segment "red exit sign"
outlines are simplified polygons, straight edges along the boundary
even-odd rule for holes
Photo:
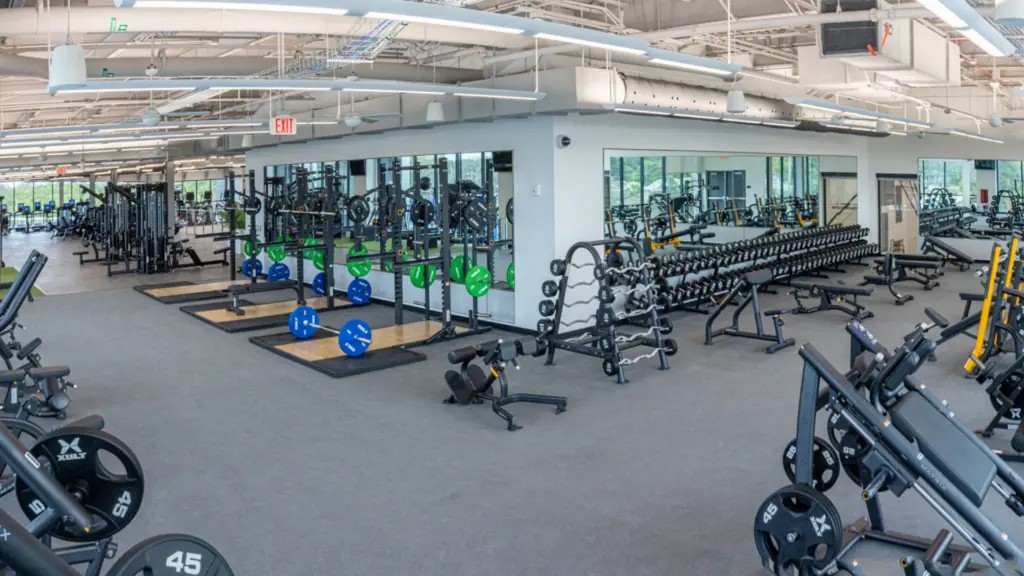
[[[66,175],[68,170],[67,166],[58,166],[56,169],[56,173],[59,177],[60,176]]]
[[[276,136],[293,135],[297,134],[297,125],[294,117],[285,116],[273,117],[270,124],[271,134]]]

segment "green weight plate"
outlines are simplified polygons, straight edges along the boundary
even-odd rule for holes
[[[250,242],[246,241],[243,245],[243,252],[247,257],[251,257],[258,256],[261,252],[260,248],[256,247]]]
[[[349,273],[358,278],[366,277],[372,269],[372,262],[369,260],[360,260],[362,261],[348,262],[346,266]],[[364,244],[358,250],[354,247],[350,248],[347,254],[348,258],[368,255],[368,250]]]
[[[325,270],[326,259],[325,255],[323,251],[317,251],[313,253],[312,260],[315,268],[320,271]]]
[[[430,265],[426,266],[426,274],[424,271],[424,265],[418,265],[412,267],[410,270],[410,280],[415,287],[421,289],[434,283],[437,273],[437,268]]]
[[[272,246],[267,249],[268,256],[273,262],[277,263],[283,261],[287,255],[283,246]],[[278,236],[275,242],[285,242],[285,236]]]
[[[453,258],[450,272],[451,280],[459,285],[465,282],[465,268],[466,260],[463,255],[458,255]]]
[[[302,255],[307,259],[315,260],[315,255],[319,252],[316,250],[305,250]],[[310,246],[316,245],[320,242],[316,238],[311,237],[304,239],[304,246]]]
[[[506,270],[506,281],[513,290],[515,287],[515,265],[512,261],[508,266]],[[510,203],[511,206],[511,200]]]
[[[479,298],[487,294],[491,287],[492,280],[490,272],[483,266],[474,266],[468,271],[465,281],[467,291],[471,296]]]

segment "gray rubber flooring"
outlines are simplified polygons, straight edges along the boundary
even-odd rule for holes
[[[171,531],[192,532],[221,548],[239,575],[641,575],[751,576],[761,573],[751,534],[755,511],[766,495],[788,483],[781,469],[781,452],[793,435],[801,366],[796,347],[768,356],[760,342],[725,338],[710,348],[703,344],[703,316],[673,314],[680,351],[665,372],[650,361],[637,366],[624,387],[602,374],[599,360],[559,353],[555,367],[529,358],[511,375],[514,391],[568,395],[569,411],[557,416],[547,407],[512,406],[524,429],[510,434],[487,406],[443,406],[447,350],[494,337],[494,333],[427,348],[428,361],[355,378],[334,380],[255,347],[245,334],[228,335],[127,288],[47,297],[26,305],[21,318],[29,335],[42,335],[44,361],[71,365],[79,389],[73,392],[72,417],[101,412],[109,430],[135,449],[146,470],[146,495],[141,514],[119,538],[125,548],[147,535]],[[932,293],[908,286],[917,299],[899,308],[882,288],[865,301],[878,315],[866,323],[883,342],[895,346],[930,305],[955,320],[961,311],[957,291],[979,289],[972,274],[949,271]],[[982,426],[992,411],[979,386],[958,372],[972,343],[965,338],[946,344],[921,376],[951,402],[969,426]],[[831,314],[786,317],[785,331],[799,343],[812,342],[841,367],[846,360],[845,316]],[[934,536],[941,522],[911,493],[898,501],[886,499],[892,528]],[[848,523],[863,513],[858,491],[844,476],[830,494]],[[358,315],[378,324],[392,320],[391,308],[376,306],[322,315],[331,326]],[[1024,539],[1019,520],[998,503],[990,509],[1016,539]],[[873,574],[897,574],[897,551]],[[792,302],[784,292],[765,298],[765,309]]]

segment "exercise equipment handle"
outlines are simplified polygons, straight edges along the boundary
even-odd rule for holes
[[[0,510],[0,534],[5,534],[0,540],[0,557],[4,558],[4,563],[16,573],[26,576],[80,576],[78,572],[13,518],[4,512]]]
[[[460,364],[468,362],[477,356],[479,350],[475,347],[465,347],[448,352],[448,359],[451,364]]]

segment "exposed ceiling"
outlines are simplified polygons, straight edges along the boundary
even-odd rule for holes
[[[167,119],[243,119],[268,110],[268,93],[253,91],[195,91],[46,95],[47,59],[52,47],[69,40],[85,48],[89,78],[146,78],[146,67],[155,67],[158,78],[287,78],[344,77],[441,83],[461,83],[531,72],[536,62],[542,71],[584,64],[601,68],[610,66],[630,76],[672,80],[666,72],[622,56],[544,40],[534,55],[534,39],[433,25],[352,17],[187,9],[132,10],[115,8],[110,0],[71,0],[70,9],[40,0],[0,0],[0,130],[95,124],[137,123],[147,108],[155,108]],[[851,67],[846,86],[806,82],[809,72],[801,69],[800,48],[817,45],[819,16],[816,0],[423,0],[433,4],[446,4],[582,27],[645,39],[659,48],[741,63],[745,74],[736,86],[756,95],[774,99],[808,95],[903,116],[939,120],[953,127],[976,130],[994,116],[1011,119],[992,134],[1005,138],[1024,138],[1024,123],[1013,124],[1024,102],[1013,95],[1013,87],[1024,86],[1024,64],[1017,58],[992,58],[913,2],[893,2],[875,15],[883,22],[916,20],[960,48],[960,61],[953,66],[956,77],[922,86],[904,82],[899,77]],[[340,117],[347,107],[367,97],[296,91],[276,98],[273,108]],[[691,83],[726,91],[731,87],[719,79],[683,74]],[[1024,29],[1000,28],[1018,47],[1024,47]],[[987,16],[991,8],[977,1],[978,10]]]

